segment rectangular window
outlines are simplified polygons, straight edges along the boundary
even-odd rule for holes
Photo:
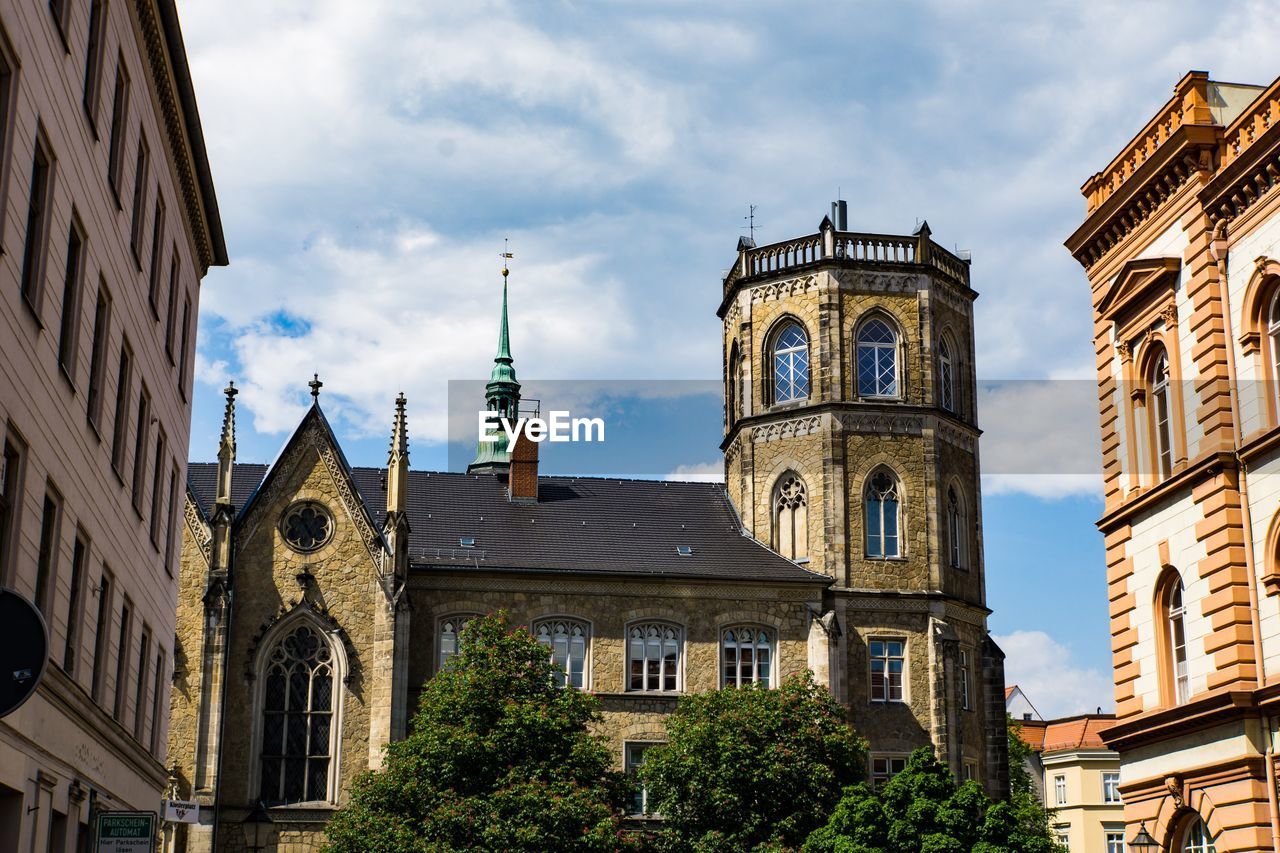
[[[1066,804],[1067,800],[1067,787],[1065,775],[1056,775],[1054,778],[1055,802],[1055,806],[1062,806]]]
[[[178,383],[178,389],[183,400],[187,401],[187,371],[190,330],[190,317],[191,305],[189,295],[184,300],[181,324],[181,344]]]
[[[172,248],[168,287],[168,301],[165,334],[165,350],[170,364],[175,364],[175,339],[177,312],[178,286],[178,252],[176,244]]]
[[[59,344],[59,364],[65,376],[74,385],[80,321],[82,281],[83,276],[84,236],[74,209],[68,235]]]
[[[122,343],[120,356],[112,446],[112,465],[117,476],[123,478],[124,463],[126,450],[128,402],[130,397],[130,391],[132,367],[132,355],[127,340]]]
[[[869,641],[871,701],[899,702],[904,701],[905,640],[899,638],[876,638]]]
[[[148,298],[153,317],[157,322],[160,318],[160,291],[162,264],[162,248],[165,207],[162,199],[157,191],[154,213],[153,232],[151,246]]]
[[[164,683],[163,679],[165,667],[163,650],[158,649],[155,658],[154,683],[151,709],[149,747],[152,754],[158,757],[160,753],[161,715]]]
[[[79,632],[82,616],[84,582],[87,565],[89,547],[87,535],[82,530],[78,530],[74,541],[72,558],[65,648],[63,658],[63,670],[74,676],[78,650],[77,645],[80,639]]]
[[[133,507],[141,516],[145,482],[147,451],[149,440],[150,412],[150,400],[145,385],[142,386],[138,401],[131,491]]]
[[[963,778],[965,782],[976,780],[977,776],[977,766],[975,762],[969,761],[965,761],[963,765]]]
[[[22,478],[26,447],[11,430],[4,443],[3,455],[0,459],[0,585],[12,585],[14,553],[22,495]]]
[[[166,438],[163,429],[158,429],[155,446],[150,513],[150,539],[152,544],[158,551],[159,547],[163,502],[164,470],[164,459],[166,447]]]
[[[1070,845],[1069,826],[1058,826],[1054,828],[1055,841],[1068,853],[1070,853]]]
[[[129,78],[122,55],[118,55],[108,156],[108,181],[119,209],[120,203],[119,183],[123,157],[123,136],[127,119],[129,84]]]
[[[84,79],[83,104],[96,138],[97,107],[101,82],[106,8],[106,0],[92,0],[90,6]]]
[[[173,554],[176,543],[176,528],[178,521],[179,475],[177,464],[171,467],[169,482],[167,520],[167,528],[165,544],[164,565],[166,573],[172,577],[174,573]]]
[[[1125,853],[1125,844],[1123,831],[1111,830],[1105,831],[1105,853]]]
[[[145,215],[146,187],[149,158],[149,151],[145,138],[140,137],[137,150],[133,199],[132,204],[130,240],[130,248],[137,267],[141,271],[141,253],[139,242],[141,238]]]
[[[959,673],[961,706],[963,710],[971,710],[971,695],[970,672],[969,657],[968,652],[964,650],[959,650]]]
[[[22,297],[39,322],[43,292],[43,275],[47,251],[47,238],[53,167],[53,158],[39,133],[35,143],[29,192],[27,226],[25,237],[20,282]]]
[[[100,434],[104,378],[106,363],[106,354],[109,336],[112,300],[104,279],[100,278],[96,304],[88,389],[87,394],[87,417],[95,432]]]
[[[131,625],[131,603],[126,599],[121,608],[119,633],[116,659],[115,690],[113,713],[114,718],[123,725],[125,714],[127,710],[127,680],[128,674]]]
[[[149,685],[148,668],[150,657],[150,630],[144,626],[141,634],[135,690],[135,712],[133,732],[136,740],[141,741],[145,727],[146,707],[146,692]]]
[[[1120,781],[1120,772],[1102,772],[1103,798],[1104,802],[1110,804],[1120,804],[1122,800],[1119,789]]]
[[[899,755],[874,755],[870,761],[871,781],[872,787],[878,789],[904,770],[907,762],[907,757]]]
[[[98,597],[93,662],[91,680],[91,693],[94,700],[101,703],[105,688],[106,659],[108,648],[112,604],[111,599],[113,588],[112,580],[105,566],[96,592]]]
[[[42,511],[34,602],[48,621],[51,611],[52,599],[56,581],[57,555],[59,544],[61,498],[50,484],[44,499]]]
[[[625,755],[625,773],[631,781],[632,787],[632,797],[629,809],[629,813],[633,815],[654,815],[646,785],[638,778],[638,774],[645,761],[645,755],[648,749],[657,744],[650,742],[629,742],[624,745]]]

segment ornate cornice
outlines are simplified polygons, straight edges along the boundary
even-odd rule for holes
[[[752,302],[763,302],[792,297],[819,289],[818,278],[814,273],[806,275],[769,282],[751,287],[748,292]],[[736,305],[736,300],[731,304]]]
[[[763,443],[783,439],[787,439],[811,434],[819,431],[822,423],[822,415],[810,415],[761,425],[752,429],[752,443]]]
[[[846,412],[839,415],[839,421],[845,431],[857,433],[885,435],[922,435],[924,427],[924,417],[917,415],[881,413],[854,413]]]

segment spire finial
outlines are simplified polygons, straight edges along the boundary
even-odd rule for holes
[[[218,453],[216,504],[226,507],[231,506],[231,484],[236,452],[235,427],[235,398],[238,392],[231,381],[224,390],[226,400]]]
[[[407,505],[407,481],[409,469],[409,460],[405,395],[401,392],[396,398],[395,413],[388,460],[388,471],[386,481],[388,522],[390,526],[392,514],[403,512]]]
[[[234,449],[235,437],[235,399],[239,389],[235,388],[233,381],[229,381],[227,387],[223,389],[226,400],[224,412],[224,417],[220,439],[225,444],[229,442]]]
[[[389,460],[393,465],[397,459],[398,454],[407,457],[408,451],[406,407],[407,401],[404,393],[400,392],[396,398]]]
[[[318,402],[318,399],[321,387],[323,387],[323,383],[318,378],[318,373],[314,373],[313,380],[307,383],[311,390],[310,392],[314,401]]]

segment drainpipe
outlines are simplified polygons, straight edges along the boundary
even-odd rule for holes
[[[1228,278],[1228,251],[1227,222],[1220,222],[1210,243],[1210,253],[1218,268],[1220,297],[1223,305],[1227,360],[1230,380],[1229,389],[1233,411],[1232,421],[1242,506],[1242,522],[1245,532],[1244,545],[1249,577],[1248,589],[1252,639],[1255,652],[1259,687],[1265,685],[1266,677],[1261,633],[1255,557],[1253,543],[1253,529],[1248,491],[1247,465],[1239,456],[1239,450],[1243,445],[1243,429],[1239,402]],[[1271,715],[1263,714],[1262,719],[1266,741],[1265,755],[1271,836],[1273,849],[1280,850],[1280,805],[1278,801],[1274,741]]]

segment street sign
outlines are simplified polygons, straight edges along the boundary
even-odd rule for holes
[[[95,853],[154,853],[157,817],[156,812],[102,811],[97,814],[96,838]]]
[[[48,655],[48,639],[46,626],[40,611],[23,596],[10,589],[0,587],[0,717],[4,717],[18,708],[33,694],[44,673]]]
[[[199,802],[167,799],[163,801],[162,815],[165,821],[176,823],[199,823]]]

